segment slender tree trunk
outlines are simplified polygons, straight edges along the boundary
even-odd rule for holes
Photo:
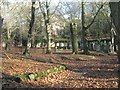
[[[115,46],[114,48],[115,44],[115,38],[114,29],[112,27],[111,31],[111,35],[112,33],[111,38],[112,44],[111,49],[111,53],[115,53],[115,48],[114,50]]]
[[[46,50],[46,54],[50,54],[51,52],[51,35],[48,27],[48,23],[46,26],[46,32],[47,36],[46,34],[47,38],[47,45]]]
[[[32,1],[31,12],[31,16],[30,27],[28,33],[27,42],[26,40],[27,44],[25,46],[25,49],[23,53],[25,56],[28,52],[28,48],[27,43],[28,45],[29,41],[32,42],[32,38],[33,37],[32,34],[33,29],[32,31],[35,19],[35,1]],[[32,45],[32,44],[31,42],[31,47]]]
[[[84,52],[83,50],[84,54],[88,54],[88,50],[86,37],[86,30],[84,25],[85,23],[85,13],[84,6],[84,2],[82,2],[82,17],[81,15],[82,19],[82,36],[83,48]]]
[[[10,29],[7,29],[7,40],[5,48],[6,51],[9,51],[10,50],[11,42],[11,34]]]
[[[34,36],[32,34],[31,41],[31,48],[34,48],[35,46],[34,40]]]
[[[78,40],[77,35],[78,37],[77,32],[77,27],[75,23],[70,23],[70,28],[71,36],[72,48],[72,52],[73,54],[77,54],[78,52]]]
[[[0,14],[0,51],[2,48],[2,29],[3,19]]]
[[[50,11],[49,10],[49,6],[47,1],[46,3],[46,9],[47,11],[45,17],[46,15],[45,20],[46,32],[47,42],[46,53],[49,54],[51,53],[51,34],[49,26],[49,18],[50,20],[49,15]]]
[[[46,34],[47,42],[46,41],[47,45],[46,50],[46,54],[50,54],[51,52],[51,33],[49,27],[50,14],[48,13],[50,13],[50,9],[47,1],[46,0],[45,7],[45,11],[43,8],[41,2],[39,2],[39,6],[43,15],[45,23]]]

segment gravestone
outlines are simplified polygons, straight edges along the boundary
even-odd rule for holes
[[[100,50],[100,44],[98,43],[96,43],[96,51],[99,52]]]
[[[100,43],[100,50],[103,51],[104,51],[104,44],[102,40]]]

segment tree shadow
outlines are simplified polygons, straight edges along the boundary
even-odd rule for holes
[[[37,58],[31,57],[27,56],[29,57],[22,57],[25,59],[29,59],[33,61],[45,63],[56,64],[63,65],[67,67],[67,69],[68,69],[76,73],[80,73],[80,76],[82,72],[82,76],[86,77],[87,78],[94,78],[107,79],[114,78],[118,78],[120,77],[120,73],[118,71],[118,67],[113,65],[118,63],[117,62],[115,59],[105,60],[106,59],[102,60],[92,60],[89,62],[97,62],[94,64],[98,63],[102,64],[98,66],[96,65],[92,65],[88,64],[90,65],[85,65],[79,66],[75,65],[78,66],[74,68],[70,68],[69,65],[65,64],[62,63],[64,62],[57,62],[57,61],[55,62],[51,59],[47,60],[49,59]],[[53,53],[56,54],[66,54],[64,55],[72,54],[67,52],[61,53],[57,52],[59,53]],[[77,61],[80,62],[84,62],[82,61]],[[85,62],[89,61],[87,60],[88,61],[83,61]],[[38,87],[40,86],[35,86]]]
[[[2,90],[7,90],[4,88],[9,88],[12,81],[13,83],[13,80],[11,78],[14,76],[4,73],[6,72],[2,72],[2,78],[1,76],[2,84]],[[13,87],[14,89],[15,84]],[[17,83],[17,82],[16,81],[16,83]],[[19,83],[20,83],[20,82],[19,81]]]
[[[58,90],[59,87],[55,88],[57,85],[60,86],[58,85],[62,83],[63,82],[57,83],[56,82],[54,86],[53,87],[50,83],[50,85],[47,83],[40,83],[40,85],[38,80],[38,82],[36,81],[31,81],[33,80],[27,81],[22,81],[18,82],[14,80],[12,80],[10,79],[14,76],[10,75],[9,75],[3,72],[2,75],[4,77],[0,78],[2,79],[2,90],[20,90],[18,89],[22,90],[20,89],[25,90],[29,90],[33,89],[34,90],[39,89],[37,90],[41,89],[39,90],[43,89],[48,90],[55,90],[53,89],[57,90],[56,89]],[[37,83],[39,84],[36,84]]]
[[[84,78],[85,77],[92,78],[98,78],[103,79],[107,78],[105,79],[114,78],[118,78],[117,73],[117,67],[101,66],[82,66],[84,67],[80,67],[79,69],[72,70],[75,72],[83,73]]]
[[[97,63],[90,65],[91,64],[87,65],[83,65],[78,67],[80,68],[74,68],[72,71],[76,73],[78,73],[78,75],[82,75],[83,77],[90,78],[98,79],[98,78],[103,80],[107,80],[111,81],[110,80],[119,82],[118,83],[118,87],[120,84],[120,70],[119,72],[120,68],[118,65],[116,60],[114,59],[110,59],[112,60],[99,60],[100,65],[97,65]]]
[[[33,84],[29,85],[31,84],[27,84],[22,81],[19,82],[11,79],[14,77],[11,75],[5,74],[7,73],[2,72],[2,79],[1,77],[2,81],[2,90],[17,90],[18,89],[27,90],[25,89],[30,90],[33,88],[37,89],[37,87],[40,87],[38,89],[43,87],[44,86],[36,86],[38,85]],[[46,84],[44,87],[44,88],[47,88]]]

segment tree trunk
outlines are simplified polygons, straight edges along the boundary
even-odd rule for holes
[[[85,13],[84,4],[84,0],[82,0],[82,16],[81,14],[82,20],[82,36],[83,46],[84,54],[88,54],[88,48],[86,36],[86,31],[89,27],[90,29],[90,27],[94,22],[98,14],[103,7],[104,4],[103,3],[97,11],[91,22],[86,26],[85,25]]]
[[[48,23],[46,26],[46,32],[47,36],[46,34],[47,38],[47,45],[46,50],[46,54],[50,54],[51,52],[51,34],[48,27]]]
[[[28,41],[28,37],[25,38],[24,36],[22,39],[22,45],[25,49],[23,53],[23,55],[29,54],[28,53],[28,45],[27,47]]]
[[[47,1],[46,3],[46,9],[47,11],[45,17],[44,15],[45,19],[46,32],[47,41],[46,54],[50,54],[51,52],[51,34],[49,26],[49,18],[50,20],[49,15],[50,11],[49,13],[49,6]]]
[[[6,51],[9,51],[10,50],[11,42],[11,34],[10,29],[7,29],[7,40],[5,48]]]
[[[118,88],[120,88],[120,1],[118,2],[111,2],[109,3],[111,12],[111,16],[114,24],[116,28],[116,33],[117,41],[118,49],[117,53],[118,57],[118,63],[119,64],[118,68],[119,66],[118,70],[119,68],[118,73],[118,78],[119,76],[118,84]]]
[[[32,31],[35,19],[35,1],[32,1],[31,12],[31,16],[30,27],[28,33],[27,42],[26,40],[27,44],[25,45],[25,49],[23,53],[25,56],[28,52],[28,48],[27,45],[29,41],[32,42],[32,35],[33,29]],[[34,43],[31,43],[31,47],[32,45]]]
[[[112,46],[111,47],[111,53],[113,53],[114,55],[115,51],[115,37],[114,28],[111,29],[111,35],[112,33],[111,38],[112,43],[111,41]]]
[[[2,28],[3,20],[0,14],[0,51],[2,47]]]
[[[46,41],[47,45],[46,50],[46,54],[50,54],[51,52],[51,33],[49,27],[50,14],[48,13],[50,13],[50,9],[47,1],[46,0],[45,7],[45,11],[44,8],[42,6],[40,0],[39,2],[39,6],[43,15],[45,23],[46,34],[47,42]]]
[[[113,22],[116,28],[116,32],[117,36],[116,34],[117,38],[117,42],[118,48],[117,54],[118,52],[118,60],[119,58],[118,62],[120,65],[120,2],[110,2],[111,16],[113,20]]]
[[[35,46],[34,40],[34,36],[32,34],[31,41],[31,48],[34,48]]]
[[[84,25],[85,23],[85,13],[84,6],[84,2],[82,2],[82,17],[81,15],[82,19],[82,36],[83,48],[84,52],[83,50],[84,54],[88,54],[88,50],[86,37],[86,30]]]
[[[78,52],[78,42],[77,35],[78,37],[77,32],[77,27],[75,23],[70,23],[70,28],[71,36],[72,48],[72,52],[73,54],[77,54]]]

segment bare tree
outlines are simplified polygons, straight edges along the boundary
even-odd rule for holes
[[[103,7],[104,4],[101,5],[98,10],[89,24],[85,26],[85,12],[84,1],[82,0],[82,13],[81,17],[82,21],[82,36],[83,46],[84,54],[88,54],[88,49],[86,35],[86,30],[91,27],[91,26],[94,22],[98,14]]]
[[[29,27],[28,36],[26,39],[25,51],[23,53],[25,56],[28,52],[28,48],[27,45],[29,41],[30,40],[33,44],[33,39],[32,35],[33,27],[35,20],[35,0],[32,1],[31,12],[31,19]],[[31,43],[31,45],[32,45],[32,44]]]
[[[51,35],[49,27],[50,15],[50,8],[48,2],[46,0],[45,5],[45,11],[43,8],[41,2],[39,2],[39,6],[43,15],[45,23],[44,22],[45,26],[45,30],[46,32],[47,42],[46,53],[49,54],[51,53],[51,44],[50,46],[51,42]]]
[[[72,48],[72,52],[73,54],[77,54],[78,52],[78,30],[77,26],[78,28],[77,23],[78,25],[77,20],[79,19],[80,15],[80,8],[79,1],[75,2],[69,2],[65,1],[67,2],[62,2],[62,7],[60,7],[60,9],[58,11],[59,14],[61,14],[61,17],[65,20],[63,21],[67,24],[69,24],[69,28],[71,40]]]
[[[51,36],[50,23],[52,17],[55,13],[59,5],[59,2],[58,4],[53,12],[50,11],[50,6],[51,0],[48,2],[48,0],[47,0],[44,2],[44,6],[43,4],[40,0],[39,2],[39,6],[44,19],[45,30],[46,32],[46,40],[47,42],[46,53],[49,54],[51,53]]]

